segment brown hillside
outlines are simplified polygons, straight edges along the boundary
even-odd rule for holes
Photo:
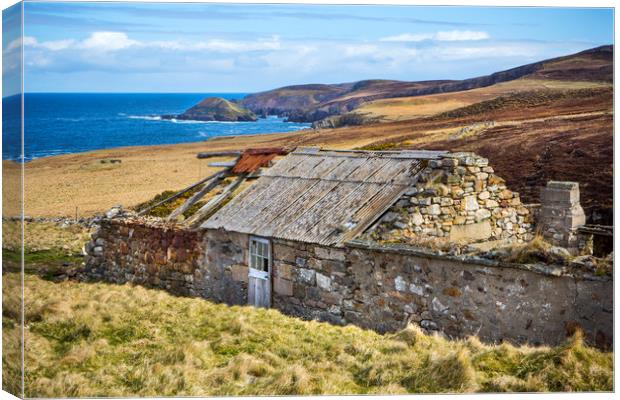
[[[530,75],[530,77],[535,78],[559,80],[583,81],[594,81],[613,82],[613,46],[604,46],[589,50],[570,56],[549,60],[542,63],[542,68]]]
[[[566,180],[580,182],[582,203],[591,222],[612,224],[613,196],[613,93],[611,89],[585,89],[581,90],[542,93],[538,92],[526,92],[497,101],[483,102],[427,119],[412,120],[393,124],[385,124],[385,128],[410,126],[412,133],[377,142],[374,147],[429,149],[443,149],[453,151],[473,151],[489,159],[499,175],[505,177],[509,185],[521,193],[526,202],[538,202],[540,188],[549,180]],[[463,127],[474,127],[464,134],[457,134]]]
[[[401,97],[411,97],[463,91],[486,87],[522,78],[579,81],[611,82],[613,75],[613,46],[603,46],[571,55],[542,61],[483,76],[456,81],[443,80],[410,82],[386,80],[369,80],[352,83],[329,85],[318,84],[290,86],[249,95],[239,101],[241,105],[258,114],[276,114],[287,117],[292,120],[311,122],[320,120],[330,116],[349,112],[369,102],[385,99]]]

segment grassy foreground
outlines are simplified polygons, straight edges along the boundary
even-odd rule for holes
[[[28,274],[25,279],[26,397],[172,396],[390,393],[504,391],[574,391],[613,390],[612,353],[602,353],[584,345],[579,334],[556,348],[514,347],[510,345],[488,346],[473,338],[461,341],[449,341],[439,337],[426,336],[413,327],[392,335],[382,335],[351,326],[339,327],[317,322],[308,322],[285,316],[276,311],[214,304],[205,300],[175,297],[161,291],[127,285],[87,284],[72,282],[53,283]],[[5,389],[12,389],[20,377],[13,361],[18,355],[19,304],[17,297],[19,274],[4,274],[3,334],[5,346],[3,361]]]

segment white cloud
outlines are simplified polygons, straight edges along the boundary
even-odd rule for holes
[[[356,57],[377,54],[378,50],[379,50],[378,46],[369,44],[362,44],[358,45],[348,45],[344,47],[344,56]]]
[[[418,34],[405,33],[398,35],[381,38],[380,41],[389,42],[418,42],[426,40],[434,39],[435,34],[430,33]]]
[[[127,34],[120,32],[101,31],[94,32],[86,39],[78,41],[72,39],[53,41],[39,42],[35,37],[24,37],[24,46],[55,51],[74,49],[85,50],[104,53],[123,50],[129,48],[151,48],[175,51],[210,51],[227,53],[277,50],[281,49],[280,37],[275,36],[248,41],[239,41],[214,38],[206,41],[140,41],[129,38]],[[21,42],[17,41],[8,45],[11,49],[20,47]]]
[[[104,31],[102,32],[94,32],[86,39],[78,43],[77,47],[82,49],[100,51],[104,52],[121,50],[133,46],[138,46],[142,44],[138,41],[130,39],[125,33],[119,32],[110,32]]]
[[[17,49],[21,47],[22,43],[21,37],[10,42],[4,50],[5,53],[7,53]],[[24,37],[24,44],[28,38],[29,39],[28,37]]]
[[[22,38],[17,38],[9,43],[4,49],[3,52],[6,53],[13,51],[22,47]],[[25,36],[23,39],[23,44],[24,46],[31,45],[36,45],[37,43],[36,39],[32,37]]]
[[[419,42],[427,40],[444,41],[473,41],[489,39],[490,35],[486,32],[482,31],[473,31],[465,30],[463,31],[457,30],[451,31],[441,31],[433,33],[421,33],[417,34],[405,33],[398,35],[381,38],[380,41],[389,42]]]
[[[64,74],[109,73],[126,75],[134,73],[166,76],[168,80],[181,79],[192,74],[203,82],[213,79],[216,88],[227,83],[239,86],[256,87],[257,83],[248,77],[261,77],[260,82],[273,82],[277,85],[314,82],[343,82],[367,78],[381,78],[411,80],[475,76],[492,59],[494,64],[505,66],[533,61],[547,54],[550,46],[539,42],[476,40],[488,34],[469,31],[447,31],[415,35],[406,33],[395,39],[379,41],[333,40],[296,40],[273,36],[245,39],[222,36],[204,36],[195,40],[181,36],[167,40],[148,40],[117,32],[95,32],[81,39],[40,42],[30,36],[23,39],[26,47],[26,63],[31,72]],[[453,60],[458,60],[459,69],[455,69]],[[486,72],[493,72],[489,66]]]
[[[231,52],[241,52],[267,50],[277,50],[281,48],[279,37],[275,36],[274,37],[252,41],[235,41],[220,39],[213,39],[206,41],[159,41],[143,42],[139,44],[142,47],[157,48],[164,50],[183,51],[214,51],[226,53]]]
[[[39,42],[36,38],[25,36],[24,39],[24,47],[30,47],[50,50],[53,51],[57,51],[69,48],[75,44],[75,41],[70,39],[64,40],[51,41]]]
[[[70,40],[46,41],[48,42],[39,43],[40,47],[53,51],[57,51],[65,49],[71,47],[75,42],[75,41],[68,39]]]
[[[75,44],[75,41],[70,39],[66,40],[50,41],[40,42],[34,37],[25,36],[23,39],[23,43],[24,47],[29,47],[34,48],[45,49],[53,51],[57,51],[69,48]],[[19,39],[9,44],[8,50],[19,47],[21,43],[20,44]]]
[[[207,50],[227,52],[244,52],[249,51],[272,50],[278,50],[282,47],[278,36],[274,36],[268,39],[261,39],[254,41],[234,41],[218,39],[213,39],[206,42],[204,46]]]
[[[488,33],[483,31],[461,31],[456,30],[452,31],[441,31],[436,33],[435,39],[439,41],[475,41],[480,40],[489,39],[490,37]]]
[[[493,45],[494,46],[462,47],[453,46],[437,48],[431,52],[432,56],[440,60],[465,60],[472,59],[495,58],[515,57],[524,56],[531,56],[532,52],[535,49],[531,46],[515,44],[506,44],[501,46]]]

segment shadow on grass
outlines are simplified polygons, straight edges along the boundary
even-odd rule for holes
[[[54,280],[66,273],[69,269],[77,267],[83,262],[83,255],[68,254],[66,250],[58,249],[50,249],[48,250],[40,250],[34,251],[26,250],[24,253],[24,273],[33,275],[37,275],[46,280]],[[3,274],[9,272],[21,272],[21,251],[19,250],[2,248],[2,270]]]

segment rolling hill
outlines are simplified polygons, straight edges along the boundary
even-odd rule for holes
[[[441,80],[410,82],[387,80],[366,80],[352,83],[334,84],[316,84],[289,86],[249,95],[238,101],[241,105],[257,114],[276,114],[298,122],[315,122],[331,116],[345,114],[361,107],[366,104],[384,99],[407,98],[474,90],[520,79],[531,81],[561,81],[611,84],[613,77],[613,46],[602,46],[574,54],[529,64],[484,76],[456,81]]]
[[[507,179],[509,186],[520,192],[525,203],[538,203],[541,186],[549,179],[579,181],[582,201],[590,223],[613,224],[613,88],[611,78],[613,46],[605,46],[575,55],[547,61],[531,74],[520,78],[468,90],[403,97],[389,97],[367,102],[342,117],[362,116],[363,125],[299,131],[291,133],[214,138],[206,142],[175,145],[102,150],[88,154],[72,154],[31,161],[25,166],[28,176],[26,192],[30,215],[49,216],[51,209],[71,216],[78,205],[80,214],[103,211],[119,202],[131,206],[148,200],[164,190],[180,189],[196,181],[202,174],[210,172],[195,156],[198,151],[233,150],[255,147],[319,146],[338,149],[364,148],[377,149],[421,148],[476,152],[489,159],[498,174]],[[296,86],[277,91],[247,96],[245,100],[272,107],[267,112],[284,108],[292,110],[301,105],[316,104],[340,97],[353,96],[367,90],[396,85],[395,81],[364,81],[356,84]],[[5,161],[3,167],[4,176],[19,176],[20,170],[17,164]],[[123,159],[122,164],[102,164],[101,159]]]

